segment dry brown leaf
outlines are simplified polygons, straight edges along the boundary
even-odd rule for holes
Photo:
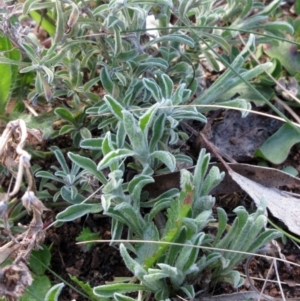
[[[272,214],[274,216],[281,220],[289,229],[292,232],[300,236],[300,199],[295,198],[286,193],[275,188],[268,188],[239,174],[232,170],[228,170],[228,171],[232,178],[253,200],[257,206],[261,203],[263,198],[266,202],[266,205]]]

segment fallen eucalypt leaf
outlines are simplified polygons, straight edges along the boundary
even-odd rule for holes
[[[14,300],[22,296],[26,288],[31,284],[33,280],[26,263],[28,260],[32,250],[38,248],[44,239],[42,215],[45,210],[48,210],[36,196],[35,185],[30,163],[31,156],[24,148],[28,135],[37,134],[36,130],[27,129],[24,120],[20,119],[9,122],[6,127],[0,138],[0,161],[8,170],[11,174],[11,183],[13,187],[11,191],[9,190],[1,195],[0,206],[0,215],[4,222],[4,227],[10,241],[3,245],[0,249],[0,264],[3,264],[8,257],[13,257],[13,262],[5,267],[0,269],[1,276],[0,289],[0,295],[6,297],[10,300]],[[23,190],[24,183],[26,188],[21,199],[23,205],[30,214],[32,212],[33,216],[29,225],[24,225],[24,233],[14,235],[9,227],[8,219],[9,219],[7,208],[14,197]]]

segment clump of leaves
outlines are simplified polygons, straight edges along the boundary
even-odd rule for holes
[[[100,297],[119,299],[121,295],[125,298],[124,294],[136,291],[144,292],[146,298],[150,293],[155,295],[155,300],[166,300],[178,294],[186,298],[195,299],[194,284],[204,271],[212,277],[206,281],[212,285],[219,281],[228,282],[237,288],[244,283],[238,271],[233,270],[235,266],[244,260],[248,255],[236,253],[237,252],[255,252],[270,240],[280,237],[280,233],[275,230],[265,230],[266,220],[264,213],[265,208],[262,204],[255,213],[249,215],[242,206],[235,209],[237,216],[229,231],[225,233],[227,221],[227,215],[222,208],[218,208],[218,231],[215,237],[202,231],[212,219],[212,208],[214,204],[214,198],[208,195],[209,191],[220,183],[224,175],[215,166],[208,170],[209,156],[202,149],[193,175],[186,170],[181,170],[181,193],[167,198],[168,192],[163,196],[155,201],[149,213],[144,217],[127,203],[123,203],[106,213],[114,219],[127,225],[134,238],[142,241],[138,244],[126,243],[120,245],[120,252],[126,265],[139,282],[135,283],[120,283],[101,286],[94,288],[94,293]],[[168,207],[166,222],[161,235],[155,217],[159,217],[161,212]],[[214,251],[213,247],[226,250],[229,252]],[[202,247],[211,247],[210,250],[201,250]],[[134,254],[135,259],[128,252]]]
[[[223,175],[216,167],[208,171],[209,156],[201,151],[194,175],[183,169],[181,177],[181,191],[171,189],[153,200],[148,200],[143,187],[154,181],[153,174],[173,172],[181,161],[190,165],[194,162],[188,155],[180,153],[177,144],[188,137],[179,127],[181,120],[193,120],[205,123],[204,109],[193,106],[214,104],[250,109],[250,102],[254,97],[247,92],[254,90],[255,99],[259,94],[247,83],[273,66],[269,62],[247,70],[245,63],[259,42],[254,35],[260,31],[266,32],[263,42],[267,43],[274,39],[273,35],[282,36],[284,31],[292,34],[293,27],[283,22],[267,22],[268,16],[274,12],[280,4],[279,0],[274,1],[267,5],[252,1],[228,1],[227,5],[220,7],[217,1],[204,2],[183,0],[113,1],[93,7],[83,2],[48,0],[41,2],[28,0],[20,5],[23,15],[31,15],[50,35],[50,47],[45,49],[36,37],[20,35],[20,24],[13,9],[3,8],[0,12],[1,30],[21,52],[24,59],[14,56],[10,45],[1,51],[0,63],[6,68],[5,80],[13,81],[14,69],[8,65],[19,66],[21,73],[34,74],[28,88],[30,92],[27,97],[33,106],[42,96],[48,103],[58,98],[72,99],[68,102],[69,109],[58,107],[53,113],[63,121],[63,125],[54,135],[70,135],[76,150],[67,154],[72,163],[70,168],[62,150],[55,146],[51,149],[60,166],[53,166],[54,174],[48,171],[39,171],[36,175],[41,178],[38,194],[45,199],[64,199],[70,206],[56,216],[58,222],[70,221],[86,214],[102,212],[112,218],[111,234],[113,240],[121,238],[125,227],[128,239],[155,240],[162,244],[124,244],[120,246],[120,251],[129,270],[133,272],[140,283],[123,284],[94,288],[96,295],[122,300],[133,300],[122,294],[138,290],[153,293],[158,300],[163,300],[178,294],[193,299],[195,295],[193,283],[205,269],[210,271],[212,284],[218,281],[227,281],[238,287],[242,282],[238,273],[231,269],[245,257],[211,251],[201,251],[193,246],[223,247],[237,251],[254,251],[270,239],[278,236],[277,231],[263,230],[264,220],[261,207],[251,216],[242,208],[236,208],[237,218],[229,231],[225,235],[226,213],[218,209],[219,226],[216,238],[206,234],[202,231],[212,218],[213,199],[208,192],[222,180]],[[203,73],[198,59],[205,61],[217,72],[224,66],[229,67],[204,93],[198,83]],[[242,52],[237,50],[237,30],[253,30]],[[6,82],[1,104],[7,103],[12,85]],[[129,170],[134,171],[134,176],[125,180],[125,173]],[[101,189],[101,203],[93,191]],[[150,30],[148,25],[150,17],[156,26]],[[103,98],[99,96],[99,83],[105,94]],[[220,20],[225,21],[229,26],[218,27]],[[57,286],[53,292],[56,297],[62,286]],[[172,15],[176,17],[175,24],[169,25]],[[251,231],[251,240],[247,240],[246,231]],[[219,46],[222,50],[222,55],[215,51]],[[180,243],[186,246],[174,245],[170,243]]]

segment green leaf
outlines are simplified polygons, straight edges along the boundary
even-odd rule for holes
[[[90,91],[91,88],[99,82],[99,78],[97,77],[98,78],[94,78],[85,83],[83,87],[83,91],[86,92]]]
[[[80,147],[87,149],[96,150],[101,150],[102,148],[103,138],[87,138],[89,139],[85,139],[80,142]]]
[[[10,95],[10,93],[12,85],[12,70],[10,65],[4,63],[0,64],[0,75],[1,73],[0,82],[0,88],[1,86],[0,93],[0,106],[2,109],[6,107],[6,104]],[[0,52],[3,51],[7,51],[12,49],[11,43],[10,43],[9,39],[5,36],[1,37],[0,38]]]
[[[128,190],[131,196],[134,206],[136,209],[140,208],[140,203],[141,193],[144,186],[155,181],[154,180],[152,177],[139,174],[141,175],[136,175],[130,182],[128,185]]]
[[[26,15],[30,12],[31,6],[35,3],[39,1],[40,0],[26,0],[23,5],[23,14]]]
[[[54,113],[61,118],[68,121],[74,125],[75,125],[75,119],[70,111],[64,108],[63,108],[60,107],[55,109]]]
[[[49,249],[45,246],[43,246],[42,249],[38,250],[33,250],[30,257],[29,262],[30,269],[37,275],[42,276],[45,272],[46,270],[49,266],[51,258],[51,254]]]
[[[27,288],[25,294],[19,299],[22,301],[35,301],[46,300],[45,297],[47,293],[48,290],[51,289],[51,284],[50,280],[48,276],[42,275],[44,276],[41,276],[35,277],[33,283]]]
[[[44,300],[47,301],[58,301],[58,298],[65,284],[64,283],[60,283],[55,285],[47,292],[47,293]]]
[[[147,140],[147,136],[145,135],[137,124],[136,120],[132,114],[128,111],[127,110],[123,110],[123,121],[125,129],[126,132],[130,141],[131,146],[136,154],[140,157],[138,158],[142,164],[146,164],[146,161],[148,157],[149,152]]]
[[[64,125],[60,128],[59,133],[59,135],[63,135],[74,131],[75,129],[76,128],[72,125]]]
[[[166,114],[162,113],[164,114],[160,114],[158,118],[155,119],[152,129],[152,136],[150,142],[150,147],[149,145],[150,152],[153,152],[157,147],[157,145],[161,138],[164,132],[165,128],[164,125],[165,127]]]
[[[74,191],[70,189],[66,186],[63,186],[60,191],[62,198],[66,201],[72,204],[79,204],[83,202],[86,198],[84,196],[77,192],[74,197]],[[73,185],[71,188],[74,187]]]
[[[206,36],[210,39],[214,41],[215,42],[226,51],[228,55],[231,53],[231,47],[228,43],[222,36],[205,32],[204,30],[202,33],[201,31],[201,35]]]
[[[165,164],[170,170],[172,173],[176,168],[176,162],[175,158],[170,152],[162,151],[154,151],[150,156],[159,160]]]
[[[86,127],[82,127],[80,130],[80,134],[83,139],[87,139],[91,138],[92,135],[91,134],[90,130]]]
[[[112,164],[113,163],[128,157],[136,155],[137,154],[133,151],[126,149],[119,149],[117,150],[111,151],[111,152],[104,156],[104,157],[99,163],[97,167],[98,170],[104,169],[106,167]]]
[[[166,225],[163,236],[161,240],[161,244],[158,249],[156,253],[146,259],[144,263],[146,270],[154,266],[154,265],[161,256],[165,254],[170,245],[163,243],[166,242],[174,242],[177,237],[178,237],[182,230],[183,220],[189,213],[192,206],[193,200],[193,191],[191,183],[187,183],[184,188],[181,192],[179,197],[172,201],[170,207],[167,211],[167,215],[168,217]]]
[[[69,274],[70,279],[76,283],[85,293],[89,296],[90,300],[95,301],[99,301],[99,298],[95,296],[93,292],[93,288],[91,286],[88,282],[80,281],[77,277],[70,275]]]
[[[220,207],[218,209],[217,207],[218,219],[218,231],[214,241],[214,246],[218,243],[226,228],[227,222],[227,215],[224,209]]]
[[[107,104],[113,114],[120,120],[124,119],[123,118],[122,110],[124,110],[124,109],[118,101],[113,98],[113,97],[109,95],[105,95],[104,98],[104,100]]]
[[[51,146],[50,149],[55,155],[55,156],[58,161],[64,172],[64,173],[69,174],[70,172],[70,171],[69,167],[61,150],[61,149],[55,146]]]
[[[153,105],[140,117],[139,121],[139,125],[145,136],[149,135],[148,134],[148,131],[150,127],[151,126],[156,114],[158,107],[157,105]]]
[[[77,204],[70,206],[66,209],[58,214],[57,213],[56,220],[59,222],[67,222],[72,221],[78,218],[87,214],[94,213],[98,213],[102,211],[102,206],[99,204]]]
[[[142,238],[143,234],[143,230],[145,227],[145,222],[138,210],[139,209],[134,209],[133,206],[127,203],[123,202],[124,203],[119,204],[112,209],[111,207],[106,213],[108,215],[118,219],[118,220],[122,222],[129,227],[132,232],[136,234],[139,238]]]
[[[79,236],[76,237],[76,241],[85,243],[86,251],[91,251],[91,250],[95,243],[93,242],[89,242],[87,241],[99,240],[100,238],[100,234],[98,233],[92,232],[89,228],[83,227],[83,228]]]
[[[113,91],[114,85],[106,66],[104,66],[101,70],[100,75],[100,79],[102,84],[104,88],[108,93],[113,94]]]
[[[171,99],[172,94],[173,92],[174,86],[173,82],[169,76],[165,74],[163,74],[158,78],[160,82],[161,92],[162,90],[162,96],[166,99]]]
[[[235,288],[239,287],[239,286],[243,285],[244,281],[244,279],[243,279],[238,271],[231,271],[226,274],[219,277],[218,280],[219,281],[225,281],[223,282],[231,283],[234,287]]]
[[[288,42],[279,42],[279,46],[265,45],[264,48],[264,52],[269,56],[272,58],[275,58],[279,60],[279,61],[282,65],[291,75],[295,75],[300,69],[300,55],[297,49],[297,46]]]
[[[100,297],[105,298],[111,298],[116,293],[129,293],[141,291],[148,291],[149,289],[147,286],[143,285],[128,283],[118,283],[116,284],[112,284],[99,286],[94,288],[93,290],[94,294]]]
[[[90,159],[86,157],[84,157],[80,155],[69,152],[68,155],[69,158],[80,167],[87,171],[93,175],[100,181],[104,184],[107,183],[107,180],[105,176],[99,171],[98,170],[96,164]]]
[[[146,89],[151,93],[153,97],[157,102],[161,102],[162,101],[161,96],[161,90],[160,88],[155,81],[151,79],[143,78],[143,84]]]
[[[169,34],[171,35],[167,35],[160,37],[156,38],[149,42],[144,46],[145,48],[157,43],[164,42],[178,42],[189,46],[192,48],[193,48],[195,44],[194,40],[190,37],[186,35],[180,34]]]
[[[275,164],[280,164],[285,161],[293,145],[294,145],[300,141],[299,129],[296,129],[292,126],[286,123],[277,131],[277,132],[267,139],[259,149],[255,151],[255,156],[263,158]]]
[[[56,28],[55,35],[53,43],[56,44],[60,43],[64,36],[65,32],[65,25],[64,20],[63,9],[61,4],[61,0],[55,0],[56,8]]]
[[[115,293],[114,296],[113,296],[116,301],[135,301],[137,300],[132,298],[119,293]]]

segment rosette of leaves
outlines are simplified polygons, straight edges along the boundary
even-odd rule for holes
[[[143,217],[140,213],[133,211],[128,203],[120,206],[121,211],[117,213],[119,208],[109,209],[107,213],[115,220],[123,222],[127,219],[126,223],[133,237],[141,241],[136,244],[128,242],[120,245],[120,252],[127,267],[137,279],[135,283],[122,283],[105,285],[94,288],[94,294],[100,297],[118,300],[132,300],[125,294],[139,291],[146,298],[153,294],[156,300],[167,300],[177,295],[191,299],[195,298],[194,285],[203,273],[210,275],[209,284],[213,286],[218,281],[228,282],[237,287],[244,283],[238,272],[232,269],[247,257],[243,254],[239,255],[235,251],[254,252],[269,241],[281,235],[275,230],[264,230],[266,219],[263,214],[264,210],[263,206],[258,209],[256,213],[249,215],[243,207],[236,208],[237,217],[229,231],[224,234],[227,222],[225,210],[218,209],[218,231],[216,237],[206,234],[202,231],[212,219],[212,208],[215,202],[214,198],[208,195],[210,190],[219,184],[224,175],[214,166],[209,171],[209,162],[210,156],[202,149],[193,175],[185,170],[181,170],[181,193],[174,194],[170,191],[150,202],[150,212]],[[155,217],[165,210],[167,211],[163,232],[159,230]],[[225,249],[229,252],[214,251],[213,247]],[[201,250],[201,246],[213,248],[210,250]],[[146,202],[142,202],[141,206],[146,206]]]

